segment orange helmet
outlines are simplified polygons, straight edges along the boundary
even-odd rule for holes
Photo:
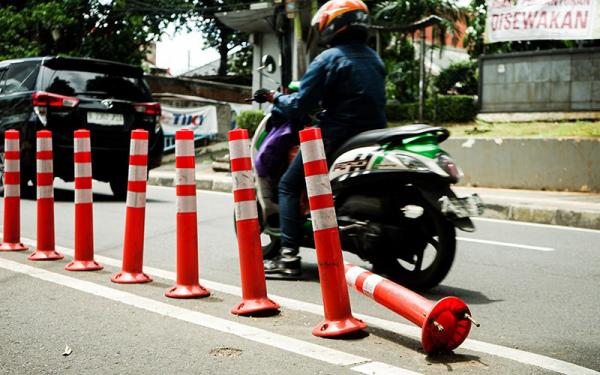
[[[312,25],[316,27],[319,32],[322,43],[328,44],[337,36],[348,31],[358,31],[367,34],[369,23],[369,13],[368,8],[365,3],[360,0],[330,0],[320,7],[312,20]]]

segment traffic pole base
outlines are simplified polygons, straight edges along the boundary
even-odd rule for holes
[[[244,300],[236,305],[230,310],[232,314],[244,316],[258,313],[273,312],[278,312],[280,305],[276,303],[268,298],[262,297],[263,298],[252,299],[248,299]]]
[[[125,284],[144,283],[151,282],[152,278],[146,274],[142,272],[120,272],[112,276],[111,281],[115,283]]]
[[[91,261],[73,260],[66,267],[65,265],[65,270],[72,271],[91,271],[102,270],[104,267],[100,264],[95,261]]]
[[[467,337],[470,331],[471,325],[471,321],[465,316],[470,313],[468,306],[461,300],[455,297],[446,297],[437,302],[426,317],[422,327],[422,331],[421,340],[424,351],[428,354],[442,351],[451,351],[458,347]]]
[[[210,295],[210,291],[203,287],[199,285],[177,285],[165,292],[165,296],[172,298],[179,298],[183,299],[192,298],[199,298],[206,297]]]
[[[24,251],[29,249],[29,247],[24,245],[23,243],[10,243],[6,242],[0,244],[0,251],[6,252],[13,251]]]
[[[319,337],[333,337],[340,336],[348,334],[359,331],[367,327],[367,324],[361,320],[355,318],[351,316],[351,317],[345,319],[339,320],[326,320],[322,322],[313,329],[312,334]]]
[[[28,256],[28,259],[32,261],[58,260],[63,259],[64,255],[54,250],[40,250],[38,249],[32,254]]]

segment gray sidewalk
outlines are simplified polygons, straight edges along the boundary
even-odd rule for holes
[[[483,217],[547,224],[551,224],[600,230],[600,194],[519,190],[464,187],[453,187],[458,196],[464,196],[476,192],[482,199],[486,206]],[[231,192],[231,177],[229,173],[223,172],[213,172],[210,158],[200,156],[197,160],[196,173],[196,184],[199,189],[226,192]],[[173,163],[167,163],[157,169],[151,171],[149,177],[149,184],[161,186],[175,186],[175,167]]]

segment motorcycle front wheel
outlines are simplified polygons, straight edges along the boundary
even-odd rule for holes
[[[421,215],[410,219],[405,217],[401,221],[399,227],[402,234],[401,240],[386,251],[378,254],[372,261],[375,271],[383,273],[401,285],[414,290],[425,290],[435,287],[446,277],[451,268],[455,256],[456,246],[456,235],[454,225],[446,219],[443,215],[423,201],[419,200],[411,202],[402,202],[402,207],[407,210],[415,211]]]

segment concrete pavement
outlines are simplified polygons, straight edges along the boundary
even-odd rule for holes
[[[469,194],[476,193],[481,197],[487,207],[482,217],[506,220],[510,220],[594,229],[600,229],[600,194],[589,193],[555,192],[526,190],[498,189],[455,186],[453,188],[458,196],[464,196]],[[196,184],[199,189],[226,192],[231,192],[231,175],[226,172],[215,172],[212,168],[211,154],[222,155],[226,153],[226,144],[218,144],[205,151],[197,158],[196,173]],[[165,164],[159,168],[151,171],[149,177],[149,184],[160,186],[175,186],[175,167],[168,157]]]

